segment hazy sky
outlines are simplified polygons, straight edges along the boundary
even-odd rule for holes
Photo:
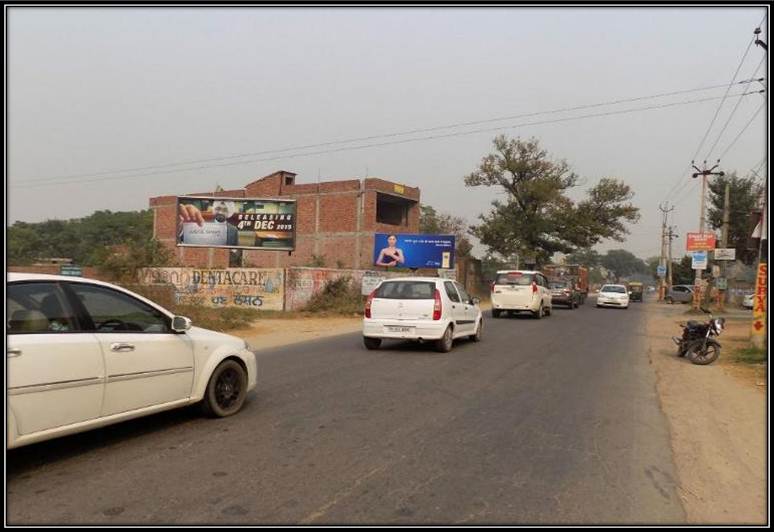
[[[218,184],[233,189],[279,169],[297,172],[297,183],[374,176],[421,188],[422,202],[474,222],[496,196],[494,189],[464,187],[463,179],[490,150],[495,131],[350,150],[340,148],[495,127],[519,126],[501,131],[513,136],[536,136],[553,157],[566,159],[588,183],[572,192],[576,198],[602,177],[619,177],[632,186],[642,217],[625,243],[605,242],[598,250],[623,247],[644,258],[659,254],[660,201],[677,203],[671,222],[677,226],[676,256],[683,254],[685,232],[698,230],[699,189],[686,170],[721,100],[630,113],[535,125],[526,123],[723,96],[766,10],[762,7],[726,8],[440,8],[436,9],[362,8],[29,8],[7,8],[7,223],[81,217],[99,209],[132,210],[148,208],[148,197],[211,190]],[[563,113],[532,116],[431,132],[268,154],[260,152],[619,100],[710,86],[716,89]],[[722,170],[746,173],[766,157],[767,104],[722,159]],[[769,95],[744,96],[709,159],[721,155]],[[705,158],[739,99],[728,98],[698,157]],[[765,55],[761,48],[752,45],[736,79],[750,79]],[[758,83],[734,86],[730,95],[763,87]],[[187,171],[165,164],[216,158],[189,166]],[[769,78],[766,61],[756,75]],[[121,173],[115,171],[145,167],[152,169]],[[680,182],[677,196],[667,195]],[[769,42],[765,21],[762,38]]]

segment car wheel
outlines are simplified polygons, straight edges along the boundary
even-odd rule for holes
[[[381,338],[363,337],[365,347],[369,350],[375,350],[379,348],[381,344],[382,340]]]
[[[478,326],[476,330],[476,333],[470,336],[470,339],[475,342],[480,342],[482,338],[483,322],[483,318],[481,321],[480,319]]]
[[[547,308],[546,306],[544,311],[546,316],[551,316],[552,312],[552,306],[548,306]]]
[[[674,304],[674,300],[671,296],[667,296],[665,299],[666,302],[670,304]]]
[[[440,339],[436,341],[436,349],[438,352],[442,352],[446,353],[452,350],[453,342],[453,333],[451,325],[447,327],[447,328],[443,335]]]
[[[543,318],[544,310],[542,304],[541,304],[537,312],[532,314],[535,319],[541,319]]]
[[[217,366],[213,372],[208,383],[202,403],[202,408],[205,415],[212,417],[226,417],[234,414],[240,410],[244,402],[247,391],[247,373],[240,364],[234,360],[226,360]]]
[[[492,317],[495,318],[500,318],[501,312],[501,311],[496,309],[492,309]]]

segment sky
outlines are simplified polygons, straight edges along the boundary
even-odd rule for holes
[[[700,186],[690,175],[691,157],[713,162],[722,154],[720,169],[746,174],[754,169],[766,176],[768,94],[732,95],[763,89],[762,82],[729,86],[729,82],[769,76],[763,49],[750,43],[767,10],[762,6],[655,8],[370,8],[136,7],[6,7],[6,223],[78,218],[99,210],[125,211],[148,208],[148,197],[237,188],[280,169],[297,173],[296,183],[374,176],[421,188],[421,202],[474,223],[499,196],[495,188],[466,188],[463,180],[491,150],[495,134],[537,138],[553,159],[565,159],[585,184],[570,191],[576,201],[602,177],[616,177],[631,186],[642,217],[623,242],[605,241],[596,250],[626,249],[643,258],[660,254],[661,203],[674,207],[669,220],[679,235],[673,253],[682,256],[686,231],[698,231]],[[708,87],[712,89],[549,114],[536,113]],[[398,136],[393,133],[502,118],[515,118]],[[666,105],[662,108],[596,116],[585,116]],[[371,140],[334,144],[342,140],[366,137]],[[760,37],[768,43],[767,18]]]

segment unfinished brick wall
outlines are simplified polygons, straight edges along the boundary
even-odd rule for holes
[[[246,265],[262,268],[278,268],[312,265],[313,256],[323,257],[326,267],[370,268],[373,254],[373,232],[418,233],[420,189],[381,179],[349,180],[302,184],[295,184],[296,173],[279,171],[248,184],[242,189],[204,193],[180,193],[180,195],[209,195],[222,197],[269,198],[288,198],[297,200],[296,247],[294,252],[243,250],[243,260]],[[176,247],[176,196],[161,196],[150,199],[150,206],[154,213],[154,236],[172,251],[180,266],[224,268],[229,266],[229,253],[227,249]],[[377,223],[377,201],[379,193],[386,194],[394,201],[402,202],[407,211],[407,217],[398,225]]]

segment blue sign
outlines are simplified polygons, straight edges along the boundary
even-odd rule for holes
[[[657,276],[660,277],[664,277],[666,274],[667,269],[666,266],[663,265],[659,265],[657,268]]]
[[[708,263],[708,251],[694,251],[692,254],[692,269],[696,270],[700,270],[707,269]]]
[[[375,242],[373,260],[376,266],[412,268],[441,268],[448,269],[454,267],[455,255],[455,237],[450,235],[400,234],[385,234],[377,233],[375,237]]]

